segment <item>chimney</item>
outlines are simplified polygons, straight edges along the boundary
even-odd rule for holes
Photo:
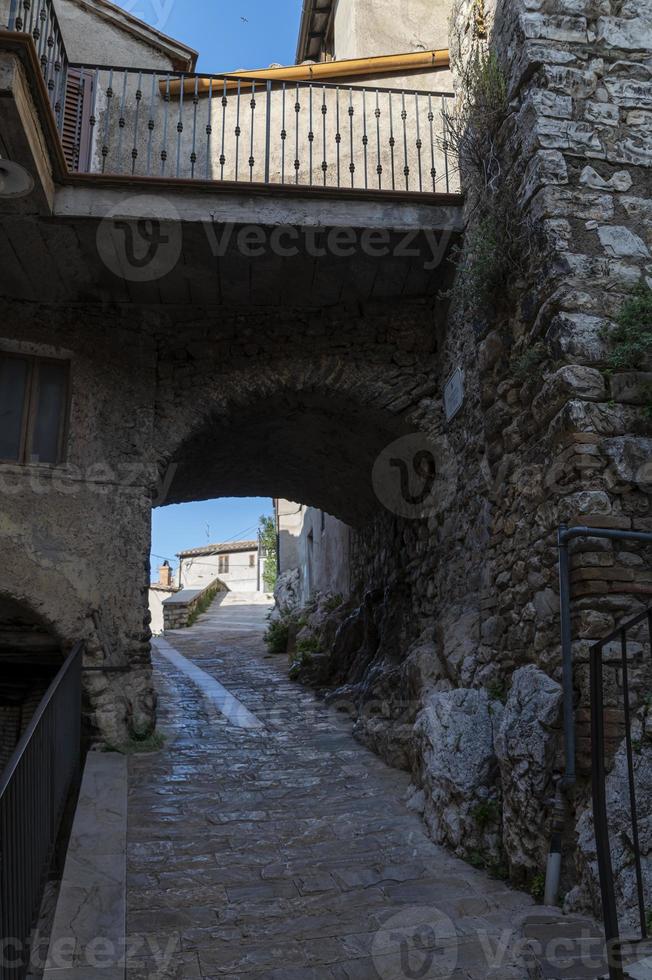
[[[159,585],[169,588],[172,587],[172,570],[168,561],[165,561],[163,565],[159,569]]]

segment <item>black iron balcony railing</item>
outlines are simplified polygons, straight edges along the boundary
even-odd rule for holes
[[[647,940],[649,930],[648,917],[652,902],[652,871],[649,853],[647,857],[647,876],[644,872],[636,784],[635,747],[631,676],[634,659],[632,653],[632,636],[640,652],[647,646],[652,653],[652,608],[623,624],[592,647],[590,664],[591,696],[593,810],[596,846],[606,938],[610,956],[610,980],[623,980],[625,975],[621,957],[621,929],[612,856],[612,835],[609,824],[613,821],[607,787],[607,732],[605,722],[605,690],[607,688],[612,717],[615,711],[622,720],[610,742],[620,742],[624,730],[624,746],[627,774],[627,806],[629,813],[629,826],[618,826],[619,850],[626,842],[631,852],[631,863],[626,870],[633,873],[635,884],[637,930],[635,935],[626,937],[631,942]],[[644,680],[649,685],[651,663],[647,657],[643,657]],[[643,799],[645,819],[649,819],[649,799]],[[610,666],[614,673],[605,679],[605,666]],[[647,643],[640,630],[647,632]]]
[[[52,0],[11,0],[9,19],[9,29],[29,34],[33,38],[51,104],[59,131],[63,125],[63,109],[65,100],[68,70],[68,59],[59,23]]]
[[[454,96],[448,92],[309,82],[286,82],[247,77],[188,74],[70,63],[52,0],[11,0],[9,28],[31,36],[34,42],[69,170],[74,173],[327,188],[335,190],[447,193],[459,192],[457,162],[450,148],[447,121]]]
[[[141,176],[339,188],[451,193],[459,188],[447,137],[447,115],[453,96],[449,93],[303,82],[273,82],[234,77],[178,74],[71,64],[71,74],[80,79],[75,148],[70,167],[81,172]]]
[[[0,980],[20,980],[25,975],[29,961],[29,941],[42,898],[44,883],[58,835],[64,808],[80,766],[81,722],[81,675],[83,644],[77,644],[52,683],[19,743],[6,769],[0,777]]]

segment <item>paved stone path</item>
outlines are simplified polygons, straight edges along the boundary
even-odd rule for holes
[[[409,776],[391,769],[352,738],[350,723],[288,680],[284,658],[267,658],[262,636],[265,607],[243,605],[237,596],[215,605],[191,629],[165,634],[174,648],[225,686],[266,727],[253,731],[231,725],[186,675],[161,656],[155,656],[166,744],[160,753],[130,758],[127,931],[131,939],[128,980],[150,977],[183,978],[265,977],[274,980],[399,980],[415,978],[526,980],[525,967],[510,968],[510,955],[492,964],[488,960],[532,901],[457,860],[428,840],[421,819],[404,806]]]

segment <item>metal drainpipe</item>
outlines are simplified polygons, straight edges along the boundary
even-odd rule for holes
[[[555,801],[550,849],[548,859],[544,899],[545,905],[556,905],[558,898],[561,870],[562,837],[565,820],[567,795],[576,783],[576,750],[574,696],[574,668],[572,652],[569,542],[576,538],[591,537],[613,540],[629,540],[652,544],[652,533],[576,526],[570,528],[562,524],[558,530],[562,662],[565,772],[558,785]]]

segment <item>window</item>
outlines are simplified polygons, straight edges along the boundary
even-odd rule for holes
[[[250,554],[249,559],[249,564],[250,568],[254,568],[256,564],[256,555],[254,554]]]
[[[69,389],[69,364],[65,361],[0,353],[0,460],[24,464],[35,463],[55,465],[63,461],[64,456],[68,411]]]
[[[228,574],[229,570],[229,555],[220,555],[218,561],[218,574]]]

